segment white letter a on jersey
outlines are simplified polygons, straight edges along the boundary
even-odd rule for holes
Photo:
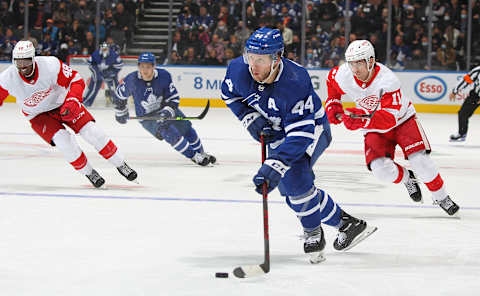
[[[272,109],[276,111],[280,111],[279,110],[276,105],[275,102],[274,98],[270,97],[268,100],[268,109]]]

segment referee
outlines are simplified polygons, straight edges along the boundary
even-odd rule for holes
[[[450,95],[450,100],[454,100],[457,93],[468,86],[472,86],[473,87],[464,101],[458,113],[458,133],[450,135],[450,142],[461,142],[465,141],[468,129],[468,123],[469,119],[480,104],[479,100],[480,100],[479,94],[480,92],[480,66],[477,66],[464,76],[462,81],[453,89]]]

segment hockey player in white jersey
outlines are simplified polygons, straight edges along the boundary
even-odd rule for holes
[[[438,169],[429,155],[431,148],[428,140],[416,116],[416,112],[410,99],[404,95],[399,80],[393,72],[382,64],[375,61],[374,48],[368,40],[356,40],[349,45],[345,54],[346,63],[330,70],[327,80],[328,96],[326,103],[326,110],[329,121],[334,124],[344,123],[345,127],[350,130],[362,129],[364,134],[366,165],[380,181],[394,183],[404,183],[412,200],[416,202],[422,202],[422,194],[415,175],[425,184],[432,194],[432,200],[450,215],[454,215],[459,209],[458,205],[450,198]],[[394,161],[396,144],[400,147],[414,170],[408,170]],[[344,112],[341,100],[342,95],[346,95],[353,99],[356,104],[356,108],[349,108]]]
[[[86,176],[95,188],[101,187],[106,181],[92,167],[71,133],[65,129],[66,125],[76,133],[80,135],[98,151],[100,155],[114,165],[123,176],[130,181],[136,180],[137,173],[129,167],[113,142],[96,123],[93,117],[81,103],[85,84],[78,72],[54,57],[35,57],[35,49],[31,41],[19,41],[13,50],[12,59],[13,64],[0,74],[0,106],[9,95],[15,97],[17,103],[21,108],[22,112],[30,122],[32,128],[42,139],[62,152],[65,158],[74,168],[78,172]]]
[[[277,187],[299,219],[305,233],[304,251],[310,255],[310,262],[317,263],[324,260],[323,253],[325,242],[321,222],[340,229],[333,245],[336,250],[348,250],[377,229],[348,214],[324,191],[314,185],[315,177],[312,168],[318,158],[329,145],[331,141],[330,127],[321,100],[315,92],[308,72],[302,66],[282,57],[284,46],[280,31],[276,29],[262,28],[254,32],[247,41],[244,56],[231,60],[222,87],[222,98],[255,140],[259,141],[260,133],[268,134],[263,138],[269,144],[268,157],[258,171],[253,180],[257,192],[261,194],[263,184],[267,183],[269,192]]]

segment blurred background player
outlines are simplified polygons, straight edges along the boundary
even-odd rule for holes
[[[103,80],[105,82],[108,88],[105,92],[106,99],[113,101],[115,100],[115,91],[119,83],[118,80],[118,74],[123,66],[122,60],[118,53],[113,46],[111,47],[105,42],[100,45],[100,48],[92,53],[88,60],[89,68],[91,71],[92,75],[90,79],[87,92],[84,97],[84,106],[91,107],[102,85]]]
[[[66,160],[80,173],[85,175],[96,188],[100,187],[106,182],[92,167],[71,133],[66,130],[64,126],[67,126],[89,143],[94,146],[101,156],[113,164],[122,175],[130,181],[137,179],[137,173],[126,164],[124,159],[113,142],[96,123],[93,117],[81,103],[85,84],[79,73],[60,61],[55,57],[35,57],[35,49],[31,41],[19,41],[13,50],[12,59],[13,64],[0,74],[0,105],[10,95],[16,97],[17,103],[22,108],[22,112],[30,122],[32,128],[42,139],[62,152]]]
[[[334,124],[339,124],[343,121],[346,128],[350,130],[364,129],[365,154],[367,166],[379,180],[386,182],[402,183],[406,186],[410,196],[415,202],[422,202],[422,195],[418,183],[412,170],[408,170],[394,161],[396,144],[400,146],[406,158],[419,178],[432,193],[433,200],[450,215],[454,215],[459,209],[458,205],[452,201],[447,192],[443,181],[436,166],[429,155],[431,148],[427,138],[417,118],[415,109],[411,101],[401,90],[401,85],[399,80],[393,72],[381,63],[376,63],[374,49],[371,43],[366,40],[356,40],[349,45],[345,54],[346,63],[331,70],[327,79],[328,97],[326,103],[326,110],[329,121]],[[340,97],[345,94],[352,98],[356,103],[357,108],[347,108],[348,114],[344,112]],[[361,115],[373,114],[372,118],[353,118]]]
[[[479,97],[480,89],[480,66],[477,66],[464,76],[462,81],[453,89],[449,99],[454,100],[457,94],[468,86],[472,86],[473,87],[470,91],[468,96],[464,101],[458,113],[458,133],[450,135],[450,142],[462,142],[466,140],[469,119],[473,114],[480,104],[480,95]]]
[[[222,98],[255,140],[260,141],[260,132],[267,134],[264,138],[269,145],[267,158],[253,179],[257,192],[261,194],[263,183],[267,183],[269,192],[277,187],[289,206],[299,218],[305,234],[304,251],[310,255],[310,262],[317,263],[324,260],[323,253],[325,241],[321,223],[338,228],[339,232],[334,244],[335,250],[347,250],[375,231],[375,227],[367,226],[366,222],[349,215],[325,192],[314,185],[315,176],[312,167],[331,142],[331,133],[329,124],[320,99],[314,91],[309,74],[302,66],[282,57],[284,46],[282,35],[278,29],[261,28],[254,32],[247,41],[244,56],[235,59],[229,64],[222,88]]]
[[[122,124],[126,124],[129,114],[127,105],[128,97],[132,96],[134,101],[136,116],[140,117],[156,115],[160,118],[167,119],[180,116],[181,117],[185,116],[178,107],[179,103],[179,95],[172,81],[170,74],[165,70],[159,68],[155,68],[155,56],[149,52],[145,52],[140,55],[138,59],[138,70],[128,74],[117,88],[116,95],[117,99],[114,103],[116,112],[115,117],[118,122]],[[191,122],[187,120],[141,120],[140,122],[145,129],[159,140],[165,140],[176,150],[197,164],[204,166],[215,163],[217,159],[213,156],[205,153],[200,139],[192,126]]]

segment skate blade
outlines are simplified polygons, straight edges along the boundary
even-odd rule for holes
[[[364,231],[357,236],[351,243],[349,246],[342,250],[340,251],[346,251],[350,249],[355,246],[368,237],[375,232],[378,228],[373,226],[368,226],[368,224]]]
[[[139,178],[132,180],[131,182],[138,184],[139,184],[139,183],[137,179]]]
[[[309,262],[312,264],[317,264],[326,260],[325,256],[323,251],[319,251],[321,252],[314,252],[308,253],[310,256]]]
[[[106,183],[103,184],[99,187],[93,187],[94,189],[101,190],[107,190],[108,189]]]

